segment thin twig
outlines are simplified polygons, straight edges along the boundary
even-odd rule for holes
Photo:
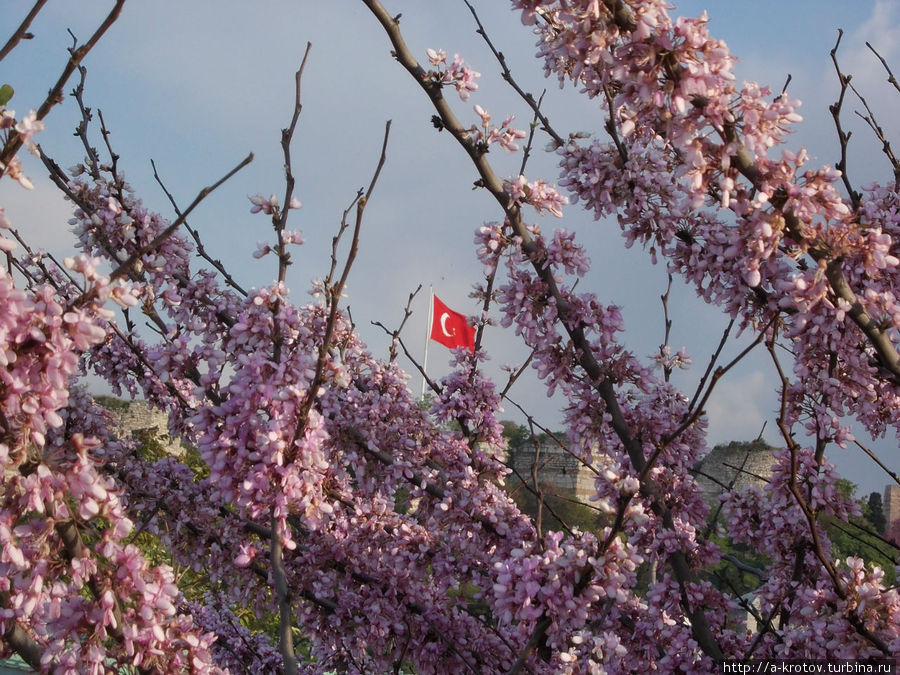
[[[731,563],[740,570],[754,575],[762,582],[766,582],[768,579],[768,575],[764,570],[747,564],[730,554],[722,554],[722,559]]]
[[[480,182],[494,197],[521,242],[521,250],[530,261],[536,273],[547,289],[547,298],[555,302],[559,324],[571,339],[579,363],[591,384],[604,402],[610,426],[621,442],[633,466],[640,472],[646,463],[642,441],[635,435],[621,407],[615,388],[615,381],[597,359],[587,334],[588,327],[576,319],[574,305],[561,291],[550,266],[545,264],[545,257],[525,224],[518,204],[512,203],[507,192],[482,151],[472,141],[443,95],[440,86],[436,86],[410,52],[395,18],[389,14],[378,0],[363,0],[384,29],[392,44],[394,56],[424,90],[439,116],[444,129],[449,131],[469,156],[480,176]],[[701,649],[713,659],[724,659],[724,654],[712,632],[704,609],[690,605],[687,584],[695,581],[695,575],[684,552],[676,550],[669,558],[674,577],[681,588],[685,613],[689,618],[693,635]],[[671,511],[653,485],[644,483],[641,491],[655,507],[655,511],[666,530],[676,530]],[[531,650],[544,642],[551,621],[545,614],[537,623],[528,646],[511,672],[518,672]],[[576,585],[578,594],[588,585],[593,572],[588,565]],[[628,25],[630,19],[624,11],[616,14],[616,20]]]
[[[483,26],[475,9],[468,0],[464,0],[478,27],[476,33],[482,37],[500,65],[502,70],[502,77],[531,108],[536,119],[540,120],[542,129],[552,138],[558,147],[565,146],[565,141],[553,128],[548,119],[540,110],[540,103],[543,98],[543,93],[540,100],[535,100],[533,95],[524,91],[514,79],[503,54],[496,49]]]
[[[660,297],[663,311],[664,325],[664,338],[662,343],[659,348],[661,359],[662,357],[664,380],[667,384],[673,371],[673,367],[665,361],[667,356],[666,349],[669,348],[669,342],[670,334],[673,322],[669,316],[668,307],[668,301],[670,296],[673,280],[671,272],[668,276],[668,281],[666,290]]]
[[[63,70],[56,83],[51,89],[46,98],[36,112],[36,120],[43,120],[54,106],[63,100],[62,92],[68,79],[99,40],[119,16],[125,0],[116,0],[116,4],[99,27],[85,44],[79,47],[70,49],[70,55]],[[5,173],[12,158],[16,155],[23,144],[23,140],[18,132],[13,129],[0,153],[0,177]]]
[[[700,379],[696,390],[687,408],[688,412],[694,410],[698,400],[704,390],[707,381],[713,372],[716,364],[727,341],[736,320],[732,318],[729,321],[715,350],[711,356],[705,372]]]
[[[835,167],[840,171],[842,180],[853,205],[853,210],[858,211],[860,204],[861,196],[851,185],[847,170],[848,145],[852,132],[846,132],[843,128],[840,116],[847,89],[850,83],[851,76],[845,74],[841,71],[837,57],[837,52],[844,32],[839,28],[836,42],[830,53],[831,58],[840,84],[840,92],[837,101],[828,107],[834,121],[840,146],[841,156]]]
[[[27,29],[48,0],[37,0],[28,14],[0,51],[0,62],[13,50],[22,39],[30,39],[34,36]]]
[[[899,93],[900,91],[900,85],[894,75],[886,60],[875,49],[867,40],[866,45],[880,61],[885,69],[888,75],[887,81],[895,87]]]
[[[365,208],[373,192],[386,160],[386,154],[391,125],[391,120],[386,122],[381,152],[375,171],[365,195],[357,200],[357,213],[353,236],[341,277],[333,287],[325,289],[326,301],[329,306],[329,314],[319,351],[315,372],[298,415],[297,425],[294,435],[294,441],[303,432],[310,411],[315,400],[322,382],[328,352],[336,324],[339,301],[358,251],[359,240]],[[293,459],[294,443],[291,442],[285,461],[289,464]]]
[[[251,152],[243,160],[216,182],[202,189],[182,214],[177,217],[166,229],[132,255],[110,274],[110,279],[114,280],[123,277],[140,258],[159,247],[166,239],[185,222],[188,216],[205,198],[246,166],[252,162],[254,156]]]
[[[81,141],[86,153],[87,171],[95,180],[101,178],[99,153],[90,143],[88,132],[89,125],[92,120],[92,110],[84,105],[84,88],[87,72],[86,66],[79,66],[78,70],[80,77],[79,82],[70,94],[76,101],[80,110],[81,119],[76,127],[75,134]],[[73,45],[78,43],[73,35]]]
[[[396,340],[400,347],[406,357],[424,378],[429,389],[439,395],[441,391],[441,386],[427,375],[422,365],[413,355],[409,350],[399,333],[397,334]],[[382,328],[386,333],[394,339],[395,331],[391,331],[382,323],[378,321],[373,321],[372,325]]]
[[[226,284],[246,298],[247,292],[234,278],[227,270],[221,260],[214,259],[209,255],[204,246],[197,230],[190,226],[185,218],[184,224],[185,228],[194,240],[197,247],[197,254],[205,260],[217,270],[222,276]],[[169,200],[177,217],[183,215],[177,204],[174,197],[163,182],[158,172],[155,162],[151,158],[151,165],[153,169],[153,174],[155,179]]]
[[[529,126],[529,132],[527,140],[522,152],[523,156],[519,169],[519,175],[525,175],[525,170],[533,148],[533,144],[535,135],[535,131],[538,126],[539,118],[535,112],[532,122]],[[537,101],[538,108],[540,108],[547,90],[543,90]]]
[[[311,43],[307,42],[306,48],[299,68],[295,74],[295,99],[294,108],[290,124],[287,128],[282,130],[282,138],[281,143],[283,151],[285,176],[285,197],[280,212],[276,211],[273,215],[273,221],[278,241],[276,250],[278,257],[278,280],[281,284],[285,281],[287,268],[290,263],[290,256],[286,249],[284,241],[284,233],[286,226],[294,191],[295,181],[292,171],[292,165],[290,148],[294,133],[302,110],[301,93],[302,76],[311,48]]]
[[[895,184],[900,183],[900,160],[895,156],[891,144],[869,105],[867,101],[857,89],[850,83],[850,88],[860,101],[866,110],[866,115],[861,114],[858,110],[854,113],[866,122],[882,145],[882,152],[887,158],[891,164],[893,169]]]
[[[759,332],[754,340],[733,359],[724,366],[717,367],[706,390],[695,407],[676,430],[665,436],[662,442],[662,446],[668,445],[690,427],[703,412],[704,407],[717,383],[724,375],[742,360],[756,347],[764,341],[767,332],[776,324],[779,315],[775,314],[766,326]]]
[[[827,524],[834,527],[861,544],[867,547],[879,555],[892,566],[896,565],[897,561],[884,551],[876,546],[871,542],[856,534],[844,526],[841,521],[836,520]],[[853,526],[864,533],[876,538],[881,542],[890,546],[895,549],[900,550],[900,546],[865,527],[852,521],[847,521],[847,525]]]
[[[900,484],[900,475],[889,468],[869,449],[861,444],[858,440],[854,440],[854,443],[869,456],[872,460],[876,462],[881,469],[885,471],[899,486]]]
[[[401,333],[407,322],[413,313],[411,308],[413,300],[422,289],[422,285],[420,283],[416,289],[409,294],[407,303],[404,309],[404,315],[398,327],[394,331],[390,331],[381,323],[373,320],[372,325],[380,327],[391,336],[392,342],[389,351],[389,362],[392,363],[397,359],[397,344],[399,341]]]
[[[525,361],[515,370],[510,373],[506,384],[500,394],[501,399],[508,399],[508,393],[511,388],[532,362],[536,352],[536,350],[532,349]]]

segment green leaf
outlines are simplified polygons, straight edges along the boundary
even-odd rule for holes
[[[0,88],[0,105],[4,106],[10,101],[14,94],[14,88],[7,84],[3,84]]]

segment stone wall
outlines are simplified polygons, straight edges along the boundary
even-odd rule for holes
[[[151,437],[161,444],[164,451],[175,456],[180,456],[185,451],[178,438],[169,437],[168,414],[157,409],[153,409],[143,400],[118,401],[112,406],[106,406],[115,418],[115,434],[120,437],[133,438],[138,441]]]
[[[537,456],[538,470],[538,478],[543,487],[559,495],[573,498],[586,503],[594,493],[594,474],[590,471],[577,459],[551,442],[541,443]],[[536,446],[532,443],[528,443],[510,452],[511,465],[525,481],[530,481],[532,468],[535,462]]]
[[[701,488],[705,500],[709,503],[717,502],[720,495],[724,493],[726,487],[733,484],[734,489],[741,489],[750,485],[764,486],[771,475],[771,468],[774,461],[772,454],[775,449],[762,441],[744,442],[735,441],[730,443],[716,446],[694,467],[694,475]]]
[[[704,499],[710,503],[715,503],[728,485],[733,485],[736,490],[751,485],[763,486],[771,474],[773,448],[762,441],[748,442],[733,442],[713,448],[695,467],[694,475],[701,488]],[[587,502],[594,493],[594,474],[577,459],[551,442],[541,443],[538,459],[538,478],[544,487],[560,495]],[[536,449],[534,443],[528,443],[510,452],[511,467],[526,481],[530,480]],[[900,485],[894,502],[900,518]],[[885,504],[888,504],[886,492]]]
[[[886,527],[890,528],[895,521],[900,520],[900,485],[894,484],[890,484],[885,487],[883,502],[883,508],[886,521]]]
[[[701,487],[704,499],[713,504],[724,491],[723,485],[733,484],[738,489],[751,485],[764,485],[771,473],[773,448],[762,442],[733,442],[715,447],[695,467],[695,477]],[[577,459],[550,441],[541,444],[538,459],[538,477],[543,486],[556,494],[587,502],[594,493],[594,474]],[[143,400],[117,402],[108,408],[115,418],[116,434],[141,440],[149,436],[156,439],[167,453],[180,455],[185,451],[179,440],[169,437],[168,417],[165,412],[153,409]],[[535,443],[527,443],[521,447],[509,452],[511,465],[525,481],[530,481],[536,450]],[[900,486],[890,485],[885,488],[884,501],[885,515],[889,523],[900,518]]]

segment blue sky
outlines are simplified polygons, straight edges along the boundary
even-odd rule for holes
[[[378,155],[385,121],[394,120],[387,164],[367,213],[360,255],[349,282],[348,299],[356,324],[376,355],[386,356],[388,340],[370,321],[397,325],[408,295],[419,283],[424,286],[404,337],[415,354],[423,353],[428,284],[454,309],[473,314],[478,307],[467,295],[480,274],[472,243],[474,229],[500,215],[486,194],[470,189],[475,174],[451,138],[432,129],[427,101],[390,56],[387,38],[360,1],[262,0],[256,3],[217,0],[127,2],[121,18],[88,59],[87,101],[103,112],[127,178],[151,207],[172,213],[150,170],[151,157],[182,206],[252,150],[256,161],[204,203],[191,223],[201,230],[207,246],[249,285],[266,285],[275,273],[272,259],[252,260],[256,242],[270,237],[267,219],[249,214],[248,194],[282,194],[279,138],[292,110],[293,77],[308,40],[313,45],[303,82],[304,109],[294,142],[295,174],[304,208],[292,215],[292,226],[303,230],[307,243],[297,254],[288,279],[297,302],[305,302],[309,280],[326,273],[331,239],[342,212],[358,188],[368,183]],[[900,6],[891,0],[848,2],[836,0],[738,3],[731,0],[689,0],[675,12],[693,15],[707,9],[713,34],[725,40],[740,59],[737,77],[781,86],[791,72],[791,95],[802,100],[805,120],[790,145],[805,145],[820,163],[835,163],[839,153],[827,107],[838,93],[829,54],[840,26],[845,32],[840,59],[889,129],[895,100],[864,40],[869,40],[900,69]],[[595,267],[586,282],[604,301],[623,305],[629,344],[639,356],[653,353],[662,338],[661,295],[667,276],[639,250],[625,251],[615,223],[596,223],[573,207],[561,222],[546,218],[541,225],[575,230],[589,249]],[[512,113],[526,126],[528,113],[497,77],[498,70],[462,2],[385,1],[392,14],[401,13],[406,38],[416,55],[431,47],[459,53],[483,74],[480,89],[468,104],[454,103],[461,119],[475,119],[470,107],[477,102],[499,118]],[[66,60],[67,28],[85,40],[112,3],[82,0],[77,3],[49,3],[32,28],[36,36],[0,64],[0,78],[17,89],[11,106],[21,113],[38,106]],[[548,88],[545,110],[561,131],[601,130],[602,115],[592,104],[544,79],[533,57],[535,39],[503,2],[480,0],[474,5],[523,86],[536,93]],[[773,383],[764,358],[750,360],[721,383],[718,398],[709,406],[711,442],[753,438],[768,419],[768,439],[775,441]],[[2,180],[0,198],[9,217],[38,245],[66,254],[68,208],[45,180],[41,166],[28,162],[37,189],[29,194]],[[717,311],[697,304],[692,290],[677,283],[672,293],[673,349],[686,346],[696,365],[677,381],[691,392],[726,322]],[[63,167],[73,165],[84,153],[71,133],[77,116],[71,99],[53,113],[38,141]],[[846,122],[855,126],[850,169],[855,184],[889,175],[868,133],[847,112]],[[886,481],[853,449],[831,452],[843,473],[866,489],[881,489]],[[533,378],[518,385],[514,398],[549,426],[557,425],[560,416]],[[526,352],[500,329],[488,333],[489,369],[520,362]],[[0,4],[0,26],[14,27],[32,3],[14,0]],[[538,152],[526,174],[555,180],[557,172],[553,158]],[[428,369],[436,377],[447,371],[447,351],[432,342]],[[874,442],[894,469],[900,469],[895,438]],[[520,157],[491,153],[502,175],[516,173]],[[740,340],[727,349],[732,355],[741,349]],[[521,419],[508,404],[506,417]]]

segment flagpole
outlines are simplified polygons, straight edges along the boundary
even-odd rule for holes
[[[423,364],[423,374],[421,392],[421,398],[424,400],[426,385],[427,364],[428,352],[428,347],[430,339],[430,333],[433,320],[434,295],[433,290],[433,286],[429,284],[429,297],[428,318],[426,328],[425,342]]]

